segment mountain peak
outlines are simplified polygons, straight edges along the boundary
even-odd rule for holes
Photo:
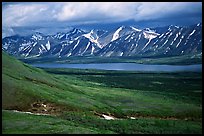
[[[132,26],[130,26],[132,29],[138,32],[143,31]]]
[[[71,33],[79,33],[84,32],[82,30],[77,28],[73,28],[70,32]]]
[[[176,28],[176,29],[181,27],[177,26],[178,25],[170,25],[168,29],[168,30]]]
[[[156,28],[146,28],[141,30],[136,27],[132,26],[121,26],[116,29],[109,31],[102,30],[98,29],[93,29],[86,31],[82,29],[74,28],[70,31],[66,32],[62,32],[56,33],[52,35],[45,35],[39,32],[34,33],[33,35],[23,36],[9,37],[2,39],[2,48],[12,54],[23,57],[42,56],[50,55],[51,56],[65,57],[82,55],[107,56],[121,56],[121,52],[123,54],[122,56],[147,55],[152,54],[159,55],[157,54],[174,55],[183,55],[191,53],[198,53],[202,52],[202,38],[201,27],[202,23],[198,23],[191,26],[187,27],[181,31],[176,31],[183,27],[172,25]]]
[[[31,37],[33,37],[30,39],[39,40],[43,40],[43,36],[45,35],[39,32],[35,32]]]

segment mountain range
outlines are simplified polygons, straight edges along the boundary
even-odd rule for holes
[[[141,29],[131,26],[121,26],[108,31],[104,30],[94,29],[89,31],[76,28],[73,28],[66,32],[59,32],[55,34],[44,34],[40,32],[36,32],[32,34],[26,35],[15,35],[3,38],[2,41],[2,50],[14,56],[26,58],[41,57],[47,57],[51,56],[58,57],[83,56],[103,56],[105,57],[122,56],[173,56],[191,54],[202,54],[202,22],[194,25],[188,26],[174,26],[172,25],[164,27],[150,28]]]

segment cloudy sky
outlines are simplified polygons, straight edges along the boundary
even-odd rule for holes
[[[111,23],[122,22],[126,22],[130,20],[135,23],[143,22],[156,24],[186,24],[192,24],[201,22],[202,18],[202,2],[58,2],[60,3],[54,2],[16,2],[14,3],[8,2],[2,4],[2,23],[3,27],[22,26],[44,26],[65,25],[98,24]]]

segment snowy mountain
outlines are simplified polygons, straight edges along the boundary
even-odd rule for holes
[[[110,43],[111,42],[113,42],[119,38],[125,35],[128,35],[134,32],[142,31],[131,26],[122,26],[118,28],[109,32],[104,33],[99,39],[100,44],[104,46],[102,47],[104,47]]]
[[[90,34],[78,29],[74,29],[66,33],[58,33],[54,35],[50,35],[46,36],[40,33],[36,33],[32,35],[28,36],[21,36],[17,35],[9,37],[4,38],[3,40],[3,44],[2,49],[11,54],[15,56],[22,56],[28,58],[28,57],[47,56],[68,57],[78,55],[76,56],[89,55],[93,55],[96,51],[100,49],[100,47],[97,43],[97,40],[91,39],[94,37],[90,36]]]
[[[101,56],[132,56],[136,55],[145,56],[151,55],[149,56],[156,55],[166,55],[170,56],[177,55],[189,54],[200,53],[202,52],[202,24],[198,24],[191,26],[187,27],[183,27],[171,26],[163,28],[158,28],[154,30],[146,29],[145,29],[141,31],[134,32],[130,34],[122,36],[113,42],[111,42],[105,47],[97,53]]]
[[[14,35],[15,36],[6,37],[2,39],[2,49],[10,54],[15,56],[19,56],[27,58],[34,57],[38,57],[53,56],[58,57],[81,56],[106,56],[104,57],[114,56],[169,56],[189,54],[196,54],[202,52],[202,23],[186,27],[172,26],[156,28],[149,28],[141,29],[131,26],[122,26],[114,29],[110,31],[100,30],[95,29],[88,31],[86,31],[74,28],[66,32],[59,32],[55,34],[48,35],[37,32],[26,36]]]

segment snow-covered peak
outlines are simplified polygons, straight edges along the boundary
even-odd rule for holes
[[[75,33],[79,33],[83,31],[82,30],[75,28],[74,28],[69,32],[73,34]]]
[[[146,28],[143,30],[148,31],[153,31],[149,29],[151,28]]]
[[[61,39],[65,34],[60,32],[58,33],[54,36],[54,37],[58,39]]]
[[[98,36],[95,36],[94,38],[94,32],[93,30],[90,31],[90,35],[94,40],[95,38],[96,37]]]
[[[130,26],[132,29],[139,32],[141,31],[143,31],[132,26]]]
[[[101,36],[108,32],[107,30],[95,29],[93,31],[98,37],[102,37]]]
[[[101,48],[103,47],[99,44],[98,39],[99,37],[95,34],[93,30],[92,29],[89,33],[81,35],[87,38],[92,42],[96,44],[99,48]]]
[[[155,32],[156,31],[149,29],[151,28],[146,28],[142,31],[144,36],[144,37],[149,40],[156,38],[158,35],[161,35]]]
[[[83,36],[89,39],[94,39],[92,40],[98,39],[97,35],[96,38],[95,38],[93,30],[92,29],[89,33],[85,34],[83,34]]]
[[[145,38],[150,40],[157,37],[159,35],[161,35],[152,31],[143,31],[143,34]]]
[[[178,26],[170,25],[168,29],[168,31],[172,31],[171,30],[176,28],[177,29],[180,27]]]
[[[43,37],[41,33],[36,33],[34,34],[33,34],[31,39],[38,40],[43,40]]]
[[[71,32],[71,33],[75,33],[77,30],[75,27]]]

